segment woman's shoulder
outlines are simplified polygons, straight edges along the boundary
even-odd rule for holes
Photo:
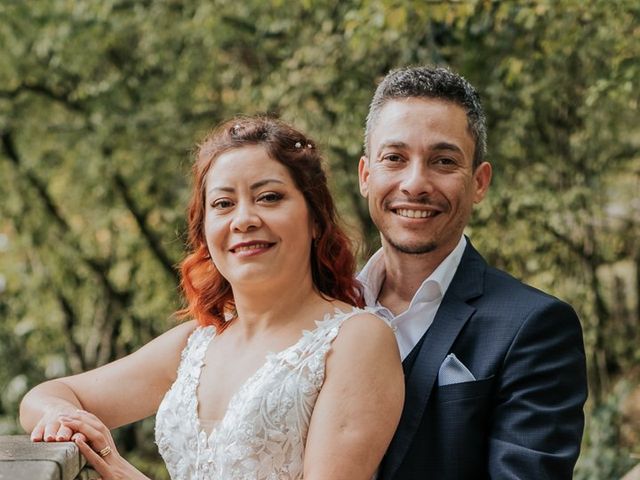
[[[338,376],[356,374],[368,374],[372,372],[385,378],[394,378],[401,374],[401,361],[396,338],[390,326],[385,320],[366,309],[352,308],[347,314],[332,345],[331,354],[327,360],[327,378],[334,377],[338,371]]]
[[[160,338],[164,337],[165,341],[174,343],[178,346],[184,347],[196,333],[203,330],[195,320],[181,322],[174,326],[164,333]]]
[[[193,340],[197,333],[203,329],[197,325],[197,321],[193,320],[179,323],[168,330],[156,338],[146,346],[158,355],[165,357],[170,357],[178,360],[185,349]]]
[[[372,309],[353,307],[349,306],[349,310],[341,310],[342,314],[342,318],[340,332],[335,341],[334,349],[346,348],[347,349],[367,347],[373,349],[384,348],[397,349],[395,336],[388,322],[384,319],[374,313]]]
[[[352,328],[367,328],[380,329],[383,331],[391,331],[391,326],[386,320],[375,313],[375,309],[368,307],[357,307],[341,302],[336,306],[336,310],[342,318],[345,324],[355,324],[358,326]]]

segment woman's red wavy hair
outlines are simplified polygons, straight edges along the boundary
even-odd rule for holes
[[[225,122],[208,134],[198,148],[193,169],[193,188],[188,213],[188,238],[190,253],[181,264],[181,286],[186,299],[187,306],[178,312],[178,316],[195,318],[201,326],[213,325],[219,333],[228,325],[226,318],[236,310],[231,286],[213,264],[208,251],[204,232],[205,204],[205,177],[217,157],[230,150],[253,145],[263,145],[270,157],[285,166],[305,199],[311,216],[317,228],[317,236],[310,248],[310,257],[312,277],[315,288],[324,296],[362,307],[364,303],[361,286],[354,277],[356,264],[350,241],[338,223],[336,209],[328,187],[326,175],[322,167],[322,158],[313,141],[286,123],[270,117],[243,117]]]

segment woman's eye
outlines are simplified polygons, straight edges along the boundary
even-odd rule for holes
[[[270,192],[262,194],[258,197],[258,201],[268,203],[274,203],[282,199],[284,195],[274,192]]]
[[[231,200],[227,199],[219,199],[212,202],[211,206],[215,209],[224,209],[229,208],[233,206],[233,202]]]

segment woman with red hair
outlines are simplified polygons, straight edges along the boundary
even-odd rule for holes
[[[355,261],[346,236],[337,223],[335,210],[315,142],[287,124],[268,117],[248,117],[225,122],[205,138],[197,151],[192,199],[189,208],[189,254],[180,267],[186,306],[179,314],[189,319],[125,358],[83,374],[45,382],[27,393],[21,405],[21,423],[35,441],[75,441],[84,455],[105,479],[147,478],[119,455],[108,430],[156,413],[156,440],[172,479],[368,479],[374,474],[398,423],[403,401],[403,376],[394,334],[381,319],[363,310],[362,290],[354,279]]]

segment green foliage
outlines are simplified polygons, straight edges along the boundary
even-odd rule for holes
[[[584,323],[590,373],[592,418],[590,432],[610,423],[601,409],[616,413],[611,386],[640,359],[639,336],[640,234],[638,88],[640,73],[640,6],[624,0],[498,2],[483,0],[458,2],[393,0],[339,1],[117,0],[0,2],[0,351],[0,432],[15,431],[16,404],[25,389],[43,379],[91,368],[128,353],[171,325],[180,300],[175,266],[184,254],[185,209],[189,190],[190,153],[196,143],[215,123],[237,114],[272,112],[308,131],[324,149],[339,210],[363,242],[364,255],[379,244],[358,190],[356,173],[367,106],[377,81],[391,68],[407,64],[444,63],[465,75],[482,93],[489,121],[489,158],[496,172],[490,195],[478,208],[468,233],[491,262],[573,303]],[[583,472],[593,467],[597,450],[609,452],[594,479],[627,466],[614,436],[587,434]],[[122,431],[122,440],[148,472],[154,460],[148,425]]]
[[[632,458],[628,446],[620,446],[620,432],[623,420],[619,409],[623,399],[629,394],[630,386],[627,382],[622,382],[609,393],[601,404],[593,409],[591,416],[587,420],[588,424],[580,463],[575,474],[575,480],[607,479],[620,478],[638,462]]]

